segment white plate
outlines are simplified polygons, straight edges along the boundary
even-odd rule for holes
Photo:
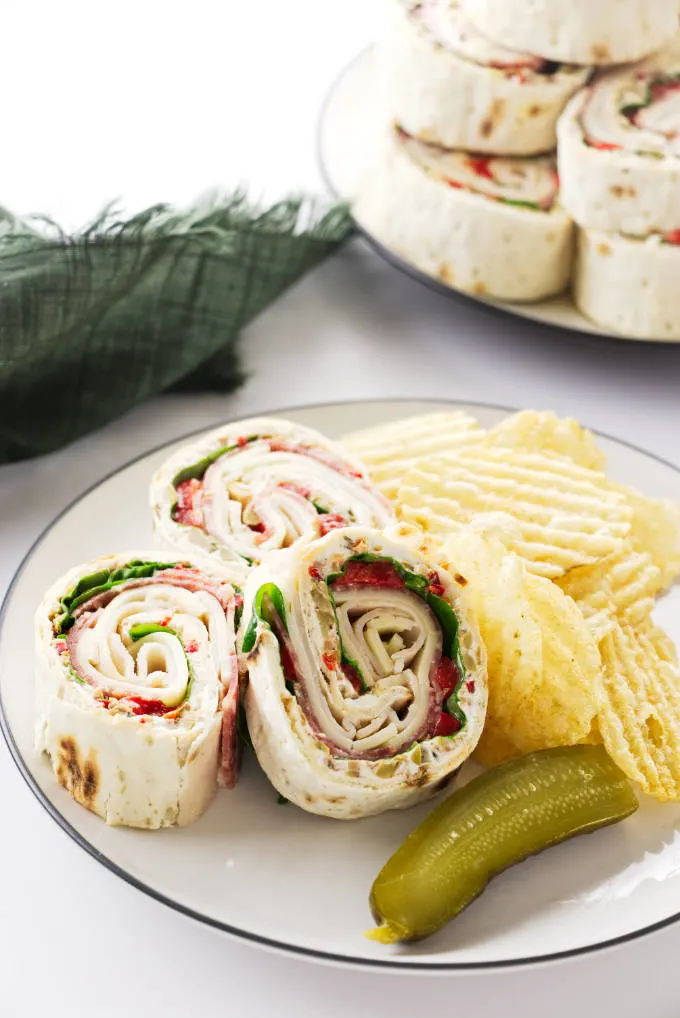
[[[680,918],[680,808],[646,801],[637,815],[624,823],[554,849],[500,876],[475,904],[438,936],[409,948],[384,948],[361,937],[371,923],[366,898],[374,876],[404,837],[428,813],[428,806],[353,822],[339,822],[306,814],[292,806],[282,806],[252,756],[247,757],[240,786],[233,792],[222,791],[201,821],[186,829],[149,832],[110,827],[73,801],[57,784],[45,759],[36,756],[33,746],[33,613],[45,589],[72,564],[103,554],[151,543],[146,489],[150,475],[174,446],[166,446],[140,458],[83,494],[53,522],[28,554],[6,597],[0,632],[0,699],[4,734],[25,780],[56,821],[84,848],[125,880],[184,913],[258,944],[335,962],[427,970],[514,965],[583,952],[641,934]],[[287,417],[336,436],[349,429],[451,405],[407,401],[326,405],[284,412]],[[680,498],[680,471],[637,449],[602,438],[614,477],[653,495]],[[676,590],[659,605],[658,616],[676,639],[680,638],[680,590]],[[503,409],[474,405],[467,408],[487,426],[506,415]]]
[[[318,143],[321,170],[329,187],[337,196],[351,201],[356,196],[359,180],[371,160],[381,133],[385,128],[375,104],[375,62],[373,49],[369,48],[361,53],[343,72],[334,85],[323,107],[319,124]],[[488,309],[507,313],[565,329],[627,341],[676,343],[680,341],[653,337],[642,339],[602,329],[579,312],[568,293],[536,303],[515,303],[487,300],[458,290],[429,275],[388,248],[357,220],[356,224],[365,237],[384,257],[398,268],[438,291],[483,305]]]

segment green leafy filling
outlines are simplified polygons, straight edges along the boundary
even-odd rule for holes
[[[234,444],[220,447],[204,457],[196,463],[186,467],[179,471],[173,479],[172,483],[175,488],[180,484],[188,480],[195,479],[199,480],[203,478],[208,468],[218,459],[224,455],[238,448],[242,447],[243,443],[234,443]],[[260,436],[257,435],[247,436],[246,443],[250,443],[257,440]]]
[[[236,723],[237,734],[242,744],[249,749],[254,752],[253,744],[249,733],[245,709],[242,701],[239,701]]]
[[[70,675],[73,679],[82,685],[88,685],[85,679],[79,675],[77,671],[69,664],[67,668]]]
[[[266,583],[259,588],[255,595],[253,603],[253,612],[242,642],[242,652],[248,654],[256,644],[258,623],[261,623],[271,630],[272,626],[272,608],[287,631],[287,615],[283,595],[277,585],[273,583]]]
[[[504,204],[518,207],[527,208],[536,211],[540,211],[540,207],[538,203],[528,201],[511,199],[502,197],[499,197],[497,200]]]
[[[133,641],[137,641],[149,635],[156,633],[166,633],[175,636],[179,639],[177,632],[169,627],[153,623],[141,624],[130,627],[129,634]]]
[[[91,598],[129,580],[148,577],[161,570],[174,568],[178,563],[152,563],[134,560],[124,567],[113,570],[102,570],[81,578],[67,595],[61,598],[62,614],[53,621],[55,635],[61,635],[68,631],[76,621],[72,613],[80,605]]]

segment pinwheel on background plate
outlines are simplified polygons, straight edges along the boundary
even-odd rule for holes
[[[680,42],[639,64],[598,74],[590,85],[570,101],[558,125],[561,202],[580,226],[590,229],[620,232],[635,236],[645,236],[653,232],[675,237],[680,229]]]
[[[71,570],[49,590],[38,610],[36,620],[37,749],[49,755],[57,778],[76,800],[112,824],[152,828],[189,823],[199,816],[211,799],[219,776],[221,785],[234,786],[238,764],[236,725],[239,692],[235,631],[242,600],[229,583],[198,571],[190,562],[160,562],[145,554],[119,554],[98,559]]]
[[[554,160],[548,157],[518,158],[477,156],[422,143],[400,129],[393,129],[386,140],[382,151],[363,179],[354,211],[357,220],[375,239],[419,269],[460,290],[492,298],[521,301],[538,300],[564,290],[569,277],[572,248],[572,222],[558,204],[558,181]]]
[[[156,534],[162,546],[190,557],[237,580],[243,579],[252,565],[257,564],[273,552],[290,546],[302,536],[317,536],[337,527],[353,524],[382,527],[394,518],[388,503],[372,485],[363,464],[337,444],[313,430],[282,419],[256,418],[227,424],[200,437],[171,456],[156,473],[151,484],[151,500]]]
[[[308,811],[344,820],[413,805],[443,788],[474,749],[482,731],[487,703],[486,657],[477,628],[467,612],[458,583],[399,542],[370,529],[352,528],[300,543],[251,573],[244,595],[242,651],[250,678],[245,701],[249,731],[258,759],[273,785],[283,796]]]
[[[640,59],[667,43],[678,29],[678,0],[460,0],[461,6],[480,32],[508,46],[528,51],[549,59],[585,64],[607,65]]]
[[[580,225],[573,289],[576,303],[584,313],[605,327],[643,338],[680,339],[680,75],[680,43],[637,65],[597,75],[591,86],[571,101],[558,126],[562,202]]]
[[[514,51],[492,42],[475,29],[457,5],[449,0],[389,0],[389,20],[378,50],[384,102],[388,116],[418,140],[452,148],[499,154],[529,155],[554,150],[556,121],[568,98],[587,80],[589,69],[557,64],[531,54]]]
[[[591,230],[579,230],[573,281],[573,293],[576,304],[589,317],[603,326],[629,336],[638,336],[642,339],[680,340],[680,230],[668,238],[658,234],[637,238]]]

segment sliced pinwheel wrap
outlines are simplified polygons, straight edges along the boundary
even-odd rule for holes
[[[361,183],[354,213],[360,225],[385,247],[424,272],[457,289],[481,296],[512,301],[535,301],[564,290],[570,273],[573,234],[571,220],[558,204],[558,179],[553,158],[487,157],[426,145],[398,128],[390,131],[381,151]]]
[[[579,230],[573,285],[574,299],[582,312],[602,326],[628,336],[660,340],[680,340],[680,230],[674,238],[655,234],[645,238],[635,238],[589,230]]]
[[[569,97],[588,80],[589,69],[554,63],[531,54],[511,50],[486,38],[474,28],[458,5],[447,0],[388,0],[388,19],[378,52],[383,104],[389,118],[419,140],[450,148],[497,154],[530,155],[555,149],[557,119]]]
[[[637,65],[600,73],[589,86],[570,101],[558,124],[561,201],[573,218],[583,227],[644,237],[652,233],[669,234],[680,229],[680,41]]]
[[[71,570],[48,591],[36,614],[37,750],[48,754],[56,777],[76,800],[112,824],[151,828],[189,824],[201,814],[212,798],[217,782],[232,788],[238,773],[237,713],[239,702],[238,661],[235,648],[235,631],[242,604],[241,596],[223,579],[199,571],[191,561],[160,561],[150,554],[131,553],[103,557]]]
[[[203,435],[173,454],[159,469],[152,480],[150,496],[157,542],[161,546],[242,583],[251,567],[303,537],[316,537],[338,527],[357,524],[382,528],[394,519],[390,504],[374,487],[363,464],[339,445],[314,430],[283,419],[255,418],[230,423]]]
[[[462,8],[479,31],[504,45],[534,53],[548,59],[583,64],[606,65],[638,60],[665,45],[678,30],[678,0],[460,0]]]
[[[353,528],[301,543],[251,573],[244,594],[241,647],[249,678],[245,702],[249,733],[261,766],[280,794],[307,811],[343,820],[414,805],[445,787],[477,744],[484,722],[487,699],[486,656],[477,629],[466,608],[460,586],[449,576],[391,537],[365,528]]]

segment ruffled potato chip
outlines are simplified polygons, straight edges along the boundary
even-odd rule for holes
[[[568,457],[574,463],[592,470],[604,471],[607,459],[597,445],[595,436],[572,418],[559,418],[554,413],[525,410],[512,415],[490,429],[482,444],[517,449],[528,452],[540,452]]]
[[[665,633],[649,620],[639,627],[619,623],[601,642],[603,666],[603,697],[597,720],[605,747],[618,766],[648,794],[660,800],[680,801],[680,673],[674,646]]]
[[[498,528],[498,536],[505,546],[525,560],[530,571],[540,576],[555,578],[578,566],[590,564],[619,551],[631,528],[633,512],[620,492],[615,491],[602,473],[576,464],[561,456],[502,448],[476,446],[425,460],[406,475],[397,495],[397,511],[401,518],[444,540],[460,524],[491,516]]]
[[[665,588],[661,571],[653,562],[648,554],[635,551],[628,541],[622,550],[591,565],[574,569],[555,581],[561,589],[575,600],[588,622],[598,641],[615,628],[617,619],[632,625],[640,624],[650,615],[654,607],[656,596]]]
[[[401,481],[408,470],[427,458],[468,445],[475,444],[486,434],[473,417],[461,411],[433,413],[392,422],[349,434],[341,440],[346,448],[360,458],[368,468],[372,480],[387,498],[395,498]]]
[[[499,541],[463,527],[448,539],[439,549],[438,562],[462,583],[478,621],[488,657],[489,703],[486,725],[477,751],[478,758],[491,765],[518,755],[540,749],[592,740],[593,725],[599,706],[601,664],[595,638],[574,602],[549,580],[530,574],[518,556],[508,552]]]
[[[669,499],[659,500],[647,497],[634,489],[619,485],[615,485],[616,490],[623,494],[634,513],[630,538],[636,552],[648,554],[652,561],[661,571],[661,590],[670,586],[680,574],[680,506]]]

